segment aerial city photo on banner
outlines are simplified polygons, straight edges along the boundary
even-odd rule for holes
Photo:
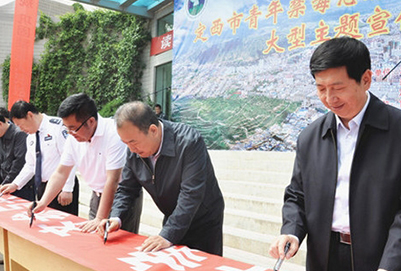
[[[387,103],[399,108],[401,107],[401,67],[395,67],[401,61],[401,5],[396,1],[372,0],[258,0],[249,1],[229,0],[214,1],[205,0],[180,0],[175,2],[173,54],[173,70],[172,89],[173,119],[189,123],[201,131],[209,148],[214,149],[278,151],[294,151],[297,137],[301,130],[327,111],[317,97],[313,79],[309,72],[309,60],[314,49],[320,44],[329,39],[342,36],[350,36],[361,40],[369,47],[372,60],[373,82],[370,91]]]

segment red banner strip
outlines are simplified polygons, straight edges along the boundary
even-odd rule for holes
[[[173,47],[173,31],[170,31],[160,36],[152,38],[151,45],[151,50],[150,54],[151,56],[156,55],[161,53],[172,49]]]
[[[12,46],[11,51],[10,74],[8,108],[10,109],[16,100],[22,100],[29,101],[30,95],[30,89],[32,70],[33,56],[36,25],[37,15],[39,0],[15,0],[15,7],[13,27]]]

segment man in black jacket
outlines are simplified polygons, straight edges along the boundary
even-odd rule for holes
[[[121,106],[116,113],[117,131],[122,141],[127,144],[129,151],[123,172],[122,180],[118,187],[110,216],[111,224],[108,231],[118,230],[119,224],[123,225],[128,209],[143,187],[147,190],[160,210],[165,216],[163,222],[163,228],[158,236],[152,236],[145,240],[142,246],[143,251],[156,251],[169,247],[173,244],[183,245],[217,255],[222,255],[222,230],[224,203],[205,144],[200,134],[192,128],[186,125],[158,119],[150,107],[140,102],[133,102]],[[103,235],[106,219],[98,227],[99,234]]]
[[[15,125],[8,120],[8,115],[1,113],[4,112],[9,112],[4,108],[0,108],[0,181],[2,185],[11,183],[19,173],[25,163],[25,155],[27,150],[26,145],[26,133],[22,131]],[[13,195],[32,201],[33,199],[34,201],[33,178],[22,189],[14,192]]]
[[[291,257],[297,252],[300,243],[307,236],[307,258],[306,271],[385,271],[401,271],[401,115],[401,111],[384,103],[368,91],[372,81],[372,76],[369,49],[361,42],[348,36],[327,41],[319,46],[313,54],[310,63],[311,72],[316,81],[317,93],[324,105],[331,111],[307,127],[300,135],[298,139],[296,156],[291,183],[286,189],[283,210],[283,224],[280,237],[271,246],[270,253],[274,258],[284,257],[284,246],[288,241],[291,245],[287,258]]]

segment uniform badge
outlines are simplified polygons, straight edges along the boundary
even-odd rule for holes
[[[52,140],[52,136],[49,134],[48,133],[46,137],[44,137],[44,141],[47,141]]]
[[[56,124],[60,124],[61,123],[61,119],[55,118],[53,118],[48,121],[51,123]]]

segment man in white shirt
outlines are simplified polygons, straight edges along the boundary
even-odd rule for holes
[[[89,221],[82,225],[83,232],[90,232],[96,229],[101,220],[108,217],[111,207],[116,189],[121,178],[121,172],[126,160],[126,156],[127,150],[125,145],[120,139],[117,133],[115,124],[113,119],[104,118],[99,115],[94,100],[84,93],[72,95],[65,99],[61,104],[58,111],[58,116],[62,118],[64,124],[71,136],[68,137],[62,157],[56,171],[52,175],[43,197],[38,203],[33,212],[38,212],[44,209],[51,200],[55,197],[57,192],[64,184],[68,175],[75,165],[77,169],[82,177],[93,191],[90,206]],[[132,217],[131,223],[127,223],[124,229],[137,233],[142,206],[142,197],[132,207],[138,209]]]
[[[36,164],[37,158],[36,154],[37,132],[40,140],[41,164],[41,180],[40,184],[36,189],[38,199],[41,199],[46,186],[51,175],[55,170],[60,160],[68,134],[60,118],[47,116],[46,114],[40,113],[33,104],[22,101],[18,101],[11,107],[10,116],[14,123],[23,131],[28,134],[26,140],[27,146],[27,150],[25,158],[26,162],[22,169],[12,183],[1,186],[1,192],[5,194],[12,193],[18,189],[19,190],[27,184],[35,174]],[[66,177],[67,182],[56,191],[55,197],[59,196],[55,199],[49,204],[50,207],[76,215],[78,215],[78,208],[79,186],[77,179],[75,177],[75,171],[73,171]]]

